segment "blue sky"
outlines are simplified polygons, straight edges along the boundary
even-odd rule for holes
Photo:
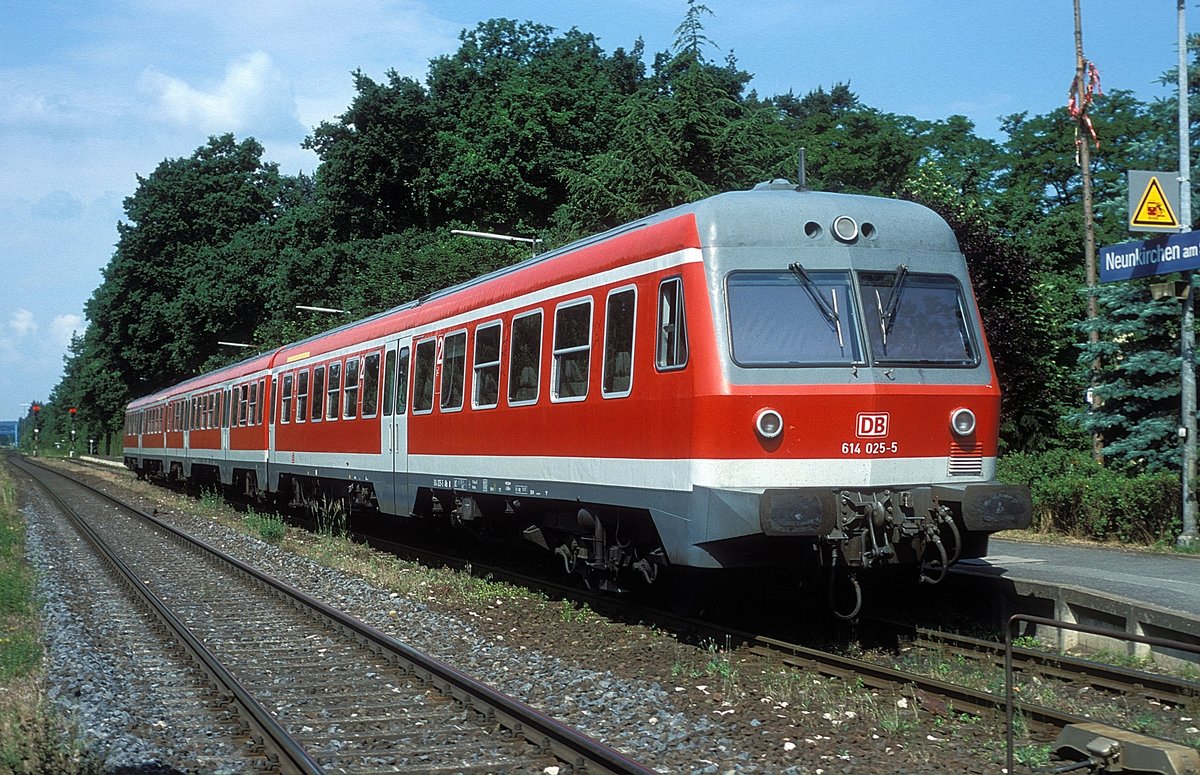
[[[608,52],[643,38],[649,55],[668,48],[687,7],[685,0],[514,0],[510,2],[475,0],[125,0],[31,0],[7,4],[0,22],[0,360],[0,418],[16,418],[33,399],[43,400],[58,381],[70,334],[84,326],[83,309],[113,251],[124,198],[165,158],[187,157],[215,133],[257,137],[285,173],[313,172],[317,158],[299,146],[312,127],[343,112],[354,95],[350,73],[357,68],[378,79],[389,69],[421,79],[431,58],[455,51],[459,31],[487,18],[506,17],[592,32]],[[964,114],[986,135],[999,138],[999,117],[1018,112],[1045,113],[1063,104],[1075,69],[1072,0],[703,0],[714,13],[704,21],[721,58],[732,51],[760,94],[771,95],[848,82],[865,105],[931,120]],[[1105,89],[1129,89],[1145,100],[1167,94],[1155,79],[1176,63],[1175,0],[1083,0],[1084,49],[1100,70]],[[1200,6],[1189,6],[1189,30],[1200,30]]]

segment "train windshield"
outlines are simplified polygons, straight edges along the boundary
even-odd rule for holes
[[[733,360],[741,366],[783,366],[857,363],[862,361],[858,326],[852,304],[848,272],[808,272],[800,264],[793,264],[788,271],[742,271],[731,273],[727,278],[727,294]]]
[[[974,365],[978,360],[965,313],[965,306],[960,287],[953,277],[945,275],[914,275],[902,266],[891,272],[858,272],[860,301],[874,362],[959,366]]]

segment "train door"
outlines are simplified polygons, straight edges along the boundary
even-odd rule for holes
[[[411,337],[402,337],[393,344],[389,344],[385,356],[385,388],[383,434],[383,448],[389,457],[393,475],[394,513],[405,516],[412,512],[413,499],[408,482],[408,449],[407,426],[408,392],[411,345]]]
[[[232,468],[229,461],[231,416],[233,412],[232,395],[232,388],[228,385],[224,385],[221,392],[220,433],[220,451],[218,455],[221,480],[223,484],[232,485]]]

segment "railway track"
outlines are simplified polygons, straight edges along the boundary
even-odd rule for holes
[[[968,688],[924,674],[809,647],[786,636],[755,635],[740,628],[709,619],[684,618],[651,607],[629,605],[610,595],[594,595],[575,586],[485,563],[478,557],[463,557],[424,547],[394,544],[391,540],[357,534],[356,539],[428,564],[467,567],[469,572],[539,590],[554,597],[568,599],[618,620],[649,623],[659,628],[683,634],[684,639],[741,646],[741,651],[815,675],[832,676],[848,683],[904,695],[935,716],[966,714],[1004,718],[1005,706],[1003,675],[1003,647],[983,640],[903,626],[897,628],[907,643],[937,653],[944,662],[959,655],[986,663],[999,679],[986,681],[993,691]],[[1018,647],[1014,651],[1018,673],[1024,678],[1035,676],[1101,689],[1115,694],[1144,697],[1165,706],[1190,706],[1199,687],[1189,682]],[[1019,700],[1013,706],[1034,733],[1034,739],[1045,742],[1066,725],[1086,723],[1088,718]]]
[[[1154,673],[1107,664],[1074,656],[1013,645],[1014,667],[1020,673],[1088,685],[1094,688],[1127,695],[1138,695],[1163,704],[1177,706],[1194,704],[1200,696],[1200,684],[1169,675]],[[1004,644],[952,633],[897,625],[910,632],[913,644],[949,655],[975,659],[1003,671],[1005,655]]]
[[[868,688],[915,693],[922,703],[939,715],[946,710],[974,715],[1005,714],[1004,675],[1004,644],[936,630],[886,621],[870,622],[870,626],[883,627],[917,647],[929,649],[951,658],[958,655],[985,663],[995,670],[1001,688],[995,692],[969,687],[925,675],[770,636],[724,626],[718,621],[681,616],[653,607],[620,604],[610,595],[598,594],[555,581],[422,548],[418,549],[373,535],[358,535],[354,538],[382,550],[461,568],[552,594],[629,621],[644,621],[674,632],[687,633],[714,643],[741,644],[751,653],[797,669],[846,681],[858,681]],[[1085,685],[1118,695],[1138,696],[1166,706],[1191,706],[1200,696],[1200,684],[1170,676],[1154,674],[1065,655],[1017,646],[1012,649],[1016,674]],[[1028,722],[1041,726],[1047,733],[1092,720],[1086,717],[1018,699],[1013,708]]]
[[[15,460],[16,466],[42,485],[93,546],[141,598],[175,640],[185,645],[212,687],[209,699],[215,714],[231,720],[229,748],[243,751],[247,768],[297,772],[541,772],[553,765],[570,772],[647,774],[649,770],[580,733],[258,571],[91,487],[50,469]]]

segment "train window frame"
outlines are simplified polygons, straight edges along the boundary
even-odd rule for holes
[[[745,269],[729,272],[724,279],[725,313],[728,338],[728,351],[731,362],[741,368],[753,369],[772,368],[835,368],[863,366],[867,364],[867,350],[861,334],[862,322],[858,307],[856,281],[850,268],[837,268],[806,271],[799,277],[795,270],[772,268]],[[843,300],[837,307],[837,321],[830,321],[829,336],[837,336],[840,328],[841,347],[850,353],[839,358],[826,357],[788,360],[776,359],[755,359],[738,354],[739,328],[742,318],[735,308],[739,298],[736,288],[737,279],[744,276],[768,276],[780,282],[780,287],[790,288],[811,306],[804,308],[825,325],[824,310],[818,306],[812,294],[818,292],[823,300],[825,290],[839,290]],[[772,309],[774,305],[760,301],[749,306],[754,309]],[[794,313],[787,318],[794,321],[798,313]],[[790,342],[794,337],[785,337]]]
[[[249,400],[249,419],[248,424],[252,426],[256,426],[260,424],[260,381],[255,380],[250,383]]]
[[[412,391],[412,415],[430,415],[433,411],[437,365],[438,337],[432,336],[419,341],[414,345]],[[425,368],[429,369],[427,377],[421,371]]]
[[[395,411],[397,416],[403,415],[407,412],[408,402],[409,370],[411,358],[411,348],[409,344],[399,348],[397,364],[397,378],[396,395],[397,399]]]
[[[690,356],[690,352],[686,316],[686,300],[682,276],[678,275],[663,279],[658,285],[655,325],[656,351],[655,362],[656,370],[660,372],[678,371],[687,368]],[[665,301],[670,290],[673,303],[668,306]]]
[[[361,409],[360,413],[362,418],[369,419],[376,417],[379,413],[380,369],[381,351],[375,351],[367,354],[363,357],[362,372]]]
[[[864,275],[897,275],[896,271],[857,270],[855,274],[862,314],[862,321],[873,365],[944,369],[971,369],[979,366],[982,357],[976,329],[972,322],[973,318],[968,307],[967,294],[958,277],[946,272],[913,272],[903,271],[899,285],[890,285],[892,293],[909,294],[921,287],[930,288],[930,283],[937,281],[947,288],[953,288],[959,341],[968,353],[966,358],[935,358],[891,357],[879,354],[886,348],[881,332],[880,314],[891,306],[891,299],[877,293],[884,286],[864,282]],[[918,339],[927,344],[935,341],[930,324],[921,327],[922,334]],[[877,295],[874,299],[869,295],[868,288],[876,289]],[[892,313],[899,313],[899,306]],[[927,303],[921,309],[929,309]]]
[[[353,356],[345,359],[342,397],[342,419],[347,420],[357,419],[359,413],[359,404],[363,371],[362,360],[361,356]]]
[[[297,371],[296,382],[296,406],[295,423],[304,423],[307,421],[310,401],[310,370],[307,366]]]
[[[601,394],[604,399],[627,397],[631,394],[634,374],[634,357],[636,350],[637,286],[631,285],[609,290],[605,300],[604,339],[602,353]],[[628,325],[628,351],[614,349],[610,358],[610,348],[613,321],[612,304],[615,296],[631,293],[632,302]],[[623,389],[611,389],[621,364],[619,357],[615,357],[626,353],[628,357],[628,381]]]
[[[509,340],[509,368],[508,373],[507,404],[511,407],[528,406],[536,404],[540,398],[541,372],[544,331],[544,312],[540,307],[514,316],[510,325]],[[516,338],[525,336],[522,322],[530,318],[536,318],[536,334],[531,330],[530,341],[536,348],[525,354],[525,344],[523,339],[519,346]],[[531,389],[525,373],[526,369],[532,371],[532,398],[516,398],[520,391]],[[516,362],[517,357],[524,358],[526,354],[533,356],[528,361]]]
[[[291,416],[293,409],[293,401],[294,373],[289,372],[283,376],[282,387],[280,393],[280,405],[279,420],[281,424],[289,424],[291,421]]]
[[[311,422],[315,423],[324,421],[325,395],[325,387],[326,365],[323,363],[314,367],[313,372],[313,399],[311,407]]]
[[[462,410],[465,403],[465,389],[468,336],[466,328],[443,334],[441,345],[442,352],[438,398],[439,411],[443,413],[454,413]],[[452,345],[456,350],[461,344],[461,351],[457,355],[451,353]]]
[[[397,350],[389,349],[385,352],[383,368],[383,402],[382,413],[385,418],[393,415],[395,404]]]
[[[555,307],[553,340],[551,352],[550,399],[553,403],[572,403],[586,400],[590,391],[590,371],[594,317],[594,302],[591,296],[580,298],[560,303]],[[586,306],[587,323],[583,344],[565,344],[560,347],[560,334],[564,320],[563,315]],[[580,376],[570,380],[570,384],[582,384],[582,392],[563,395],[563,388],[567,383],[563,375],[567,370],[564,365],[573,365],[581,372]],[[581,369],[574,356],[583,355]]]
[[[500,391],[500,368],[503,357],[503,323],[499,319],[476,326],[473,345],[472,382],[472,408],[478,410],[492,409],[499,405]],[[481,342],[491,347],[492,331],[495,331],[495,360],[480,361]],[[481,387],[486,386],[488,376],[492,381],[491,386],[495,391],[488,397],[492,400],[481,400]]]
[[[240,386],[239,408],[238,419],[238,427],[247,427],[249,418],[249,383],[244,382]]]
[[[340,358],[327,363],[325,401],[325,421],[330,422],[337,421],[339,417],[342,386],[342,362]]]

